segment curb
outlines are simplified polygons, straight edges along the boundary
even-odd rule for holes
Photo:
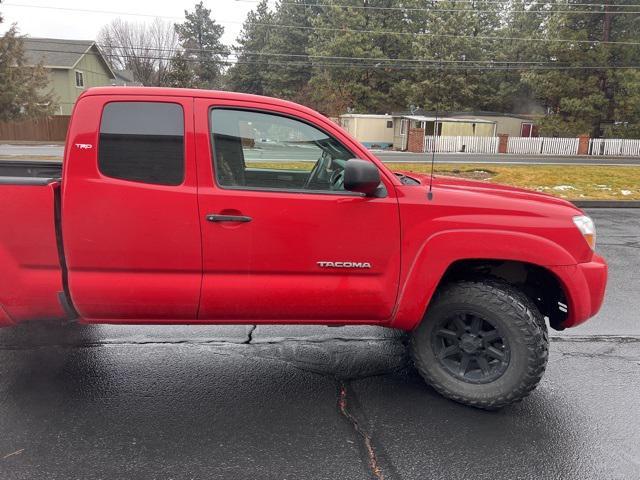
[[[573,201],[569,200],[576,206],[582,208],[640,208],[640,201],[636,200],[631,200],[627,201],[621,200],[579,200]]]

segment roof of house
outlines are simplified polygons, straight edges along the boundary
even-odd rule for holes
[[[475,118],[452,118],[440,116],[410,115],[404,115],[401,117],[416,121],[425,121],[429,122],[436,121],[441,122],[443,121],[447,122],[460,123],[480,123],[495,124],[497,121]]]
[[[115,85],[132,86],[140,86],[144,85],[140,82],[135,80],[134,73],[130,70],[127,69],[123,70],[114,70],[115,76]]]
[[[391,119],[393,115],[385,114],[365,114],[347,113],[349,114],[344,114],[340,115],[340,118],[362,118],[383,119]]]
[[[59,69],[69,69],[73,68],[77,65],[84,55],[89,53],[96,54],[112,77],[115,78],[115,74],[106,60],[93,40],[75,40],[27,37],[23,39],[26,60],[28,65],[35,65],[41,62],[46,68]]]
[[[521,114],[500,112],[488,111],[437,111],[439,112],[431,111],[427,111],[420,109],[413,112],[397,112],[393,114],[393,116],[400,117],[405,117],[411,115],[424,115],[432,117],[446,118],[451,117],[481,117],[479,116],[488,117],[507,117],[525,119],[529,120],[538,115],[530,114]]]

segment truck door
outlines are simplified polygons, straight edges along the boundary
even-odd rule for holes
[[[298,111],[274,106],[259,108],[248,104],[196,99],[196,121],[199,182],[199,202],[203,241],[203,283],[199,319],[238,322],[278,320],[332,322],[383,321],[390,318],[395,304],[398,286],[400,245],[399,216],[395,192],[391,184],[386,185],[386,193],[380,198],[368,198],[344,190],[340,181],[340,172],[346,161],[355,156],[339,130]]]
[[[196,320],[202,272],[201,239],[197,200],[192,111],[193,98],[129,96],[87,96],[80,99],[72,121],[67,147],[62,198],[62,229],[72,301],[81,315],[90,320],[125,322],[187,321]]]

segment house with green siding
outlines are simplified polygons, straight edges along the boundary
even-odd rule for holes
[[[70,115],[74,104],[79,95],[86,89],[91,87],[113,85],[117,84],[116,75],[93,40],[72,40],[25,37],[24,42],[25,56],[29,65],[36,65],[40,63],[49,71],[49,87],[55,94],[58,106],[56,115]]]

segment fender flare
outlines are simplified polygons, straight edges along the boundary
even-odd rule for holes
[[[455,262],[463,260],[494,260],[527,262],[541,267],[576,265],[576,259],[560,245],[546,238],[522,232],[475,229],[459,229],[439,232],[431,236],[422,244],[410,265],[401,285],[396,308],[390,327],[406,330],[411,330],[419,324],[435,291],[448,268]]]

